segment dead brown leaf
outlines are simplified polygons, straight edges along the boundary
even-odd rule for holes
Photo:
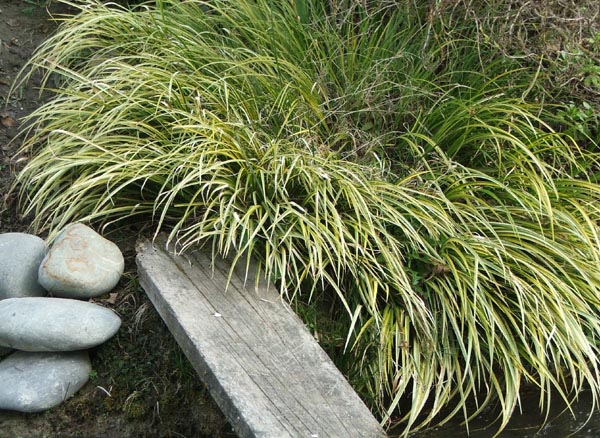
[[[3,126],[7,128],[11,128],[15,126],[16,122],[14,118],[9,115],[5,113],[4,114],[0,114],[0,122]]]
[[[104,301],[109,304],[114,305],[116,304],[118,293],[109,293],[109,298],[105,299]]]

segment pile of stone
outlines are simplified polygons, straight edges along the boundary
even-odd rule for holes
[[[40,237],[22,233],[0,233],[0,357],[5,357],[0,362],[0,409],[28,412],[39,412],[57,406],[80,389],[88,381],[91,366],[87,350],[103,343],[117,333],[122,321],[113,311],[88,301],[113,289],[123,273],[124,259],[118,247],[83,224],[70,224],[62,231],[49,249]]]

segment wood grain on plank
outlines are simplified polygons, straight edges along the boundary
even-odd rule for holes
[[[176,255],[167,246],[165,237],[160,236],[153,243],[147,240],[139,242],[137,260],[140,283],[187,356],[240,437],[291,438],[359,437],[364,438],[386,436],[381,427],[348,383],[290,308],[279,296],[275,288],[264,281],[256,282],[251,268],[247,279],[245,269],[237,269],[229,276],[230,264],[222,260],[212,261],[210,254],[201,249],[190,251],[183,255]]]

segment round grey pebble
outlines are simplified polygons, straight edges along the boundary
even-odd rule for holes
[[[91,368],[88,352],[84,351],[57,353],[36,353],[17,351],[0,362],[0,409],[30,413],[43,411],[59,405],[80,389],[88,381]]]
[[[8,298],[35,296],[45,296],[46,292],[38,281],[38,269],[47,252],[47,247],[44,241],[40,238],[36,236],[24,233],[4,233],[0,235],[0,300]]]
[[[27,351],[68,351],[81,350],[94,347],[106,341],[117,332],[121,324],[120,318],[111,310],[95,304],[78,300],[44,297],[28,297],[8,299],[0,301],[0,346]]]
[[[77,223],[68,225],[58,236],[40,265],[38,275],[39,283],[54,296],[67,298],[86,299],[100,295],[110,291],[116,286],[124,270],[124,258],[117,245],[101,236],[90,228],[82,224]]]

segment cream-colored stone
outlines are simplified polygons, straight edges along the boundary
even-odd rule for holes
[[[101,236],[89,227],[82,224],[70,224],[58,236],[39,267],[38,275],[39,283],[54,296],[60,297],[85,299],[103,294],[113,289],[119,281],[124,269],[124,261],[123,256],[117,245]]]

